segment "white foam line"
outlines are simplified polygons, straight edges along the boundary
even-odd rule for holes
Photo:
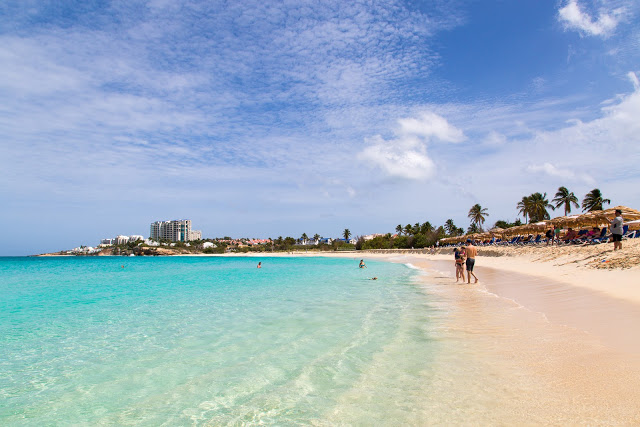
[[[545,313],[527,307],[521,304],[514,299],[499,295],[489,291],[483,287],[479,287],[475,290],[498,299],[507,301],[515,305],[514,309],[521,309],[531,313],[537,314],[541,316],[547,323],[552,323],[547,317]]]
[[[417,267],[411,263],[405,263],[404,265],[411,269],[420,270],[422,270],[418,267]]]

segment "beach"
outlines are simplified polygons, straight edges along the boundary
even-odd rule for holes
[[[319,256],[351,258],[356,265],[360,259],[369,260],[376,259],[411,265],[423,272],[418,285],[438,294],[450,311],[442,331],[449,339],[460,340],[463,351],[451,355],[434,372],[447,373],[433,380],[440,386],[440,398],[425,397],[426,408],[432,405],[433,413],[442,413],[442,395],[452,398],[444,419],[429,421],[456,424],[476,423],[558,425],[563,424],[636,425],[640,423],[640,346],[638,331],[640,323],[640,240],[626,240],[622,251],[613,251],[613,244],[546,246],[500,246],[480,247],[475,270],[480,280],[477,284],[455,283],[453,248],[335,253],[297,253],[293,256]],[[462,390],[481,396],[478,400],[456,400]]]
[[[452,336],[464,337],[465,347],[473,350],[469,358],[448,364],[450,378],[443,378],[443,387],[479,386],[466,375],[482,375],[486,386],[478,388],[477,393],[484,396],[486,408],[492,410],[484,415],[493,423],[626,425],[638,425],[640,421],[640,343],[638,332],[640,324],[640,270],[635,261],[640,250],[640,242],[626,241],[624,250],[613,253],[611,245],[547,247],[480,247],[475,270],[480,280],[477,284],[455,283],[453,248],[440,248],[433,254],[420,251],[392,254],[359,254],[357,258],[381,257],[390,261],[408,263],[423,270],[423,285],[443,296],[453,308],[446,325]],[[465,424],[464,416],[459,419],[442,420]]]
[[[636,339],[640,316],[636,267],[596,268],[592,261],[631,258],[638,246],[627,242],[622,254],[612,254],[609,247],[480,247],[476,264],[477,284],[455,283],[452,248],[365,252],[242,254],[215,256],[26,258],[6,261],[9,283],[31,283],[5,302],[4,336],[9,363],[0,367],[10,373],[0,381],[0,391],[8,398],[0,406],[0,418],[11,424],[25,421],[109,424],[211,424],[418,425],[638,425],[640,421],[640,347]],[[44,325],[38,321],[43,315],[50,320]],[[362,258],[368,268],[357,268]]]

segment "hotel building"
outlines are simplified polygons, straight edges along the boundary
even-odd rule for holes
[[[191,230],[191,220],[172,220],[170,221],[159,221],[153,222],[150,226],[150,238],[158,240],[165,239],[176,242],[180,241],[185,242],[201,238],[201,232],[197,230]]]

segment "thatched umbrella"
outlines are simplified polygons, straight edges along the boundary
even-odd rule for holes
[[[627,221],[636,220],[640,219],[640,211],[623,206],[617,206],[604,210],[600,210],[588,212],[583,216],[587,217],[588,221],[596,225],[609,225],[609,219],[613,219],[615,216],[615,210],[622,210],[622,217]]]
[[[533,232],[539,232],[547,228],[548,227],[547,223],[543,221],[544,222],[540,222],[529,224],[523,225],[521,231],[530,233]]]
[[[585,216],[586,215],[571,215],[569,216],[563,216],[554,218],[549,221],[552,225],[556,226],[557,225],[562,227],[569,226],[573,227],[582,225],[582,224],[587,222]]]
[[[525,225],[516,226],[508,228],[504,231],[504,235],[511,236],[519,235],[526,231],[527,230],[529,225],[525,223]]]

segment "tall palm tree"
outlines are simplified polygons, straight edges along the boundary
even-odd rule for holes
[[[530,215],[530,209],[531,205],[529,196],[523,196],[521,201],[517,203],[518,213],[523,215],[525,220],[525,223],[527,223],[527,219]]]
[[[564,186],[560,186],[552,202],[555,203],[554,207],[559,208],[564,205],[564,211],[566,217],[571,211],[571,205],[573,205],[577,208],[579,207],[578,198]]]
[[[395,229],[396,233],[399,235],[401,235],[403,231],[403,226],[400,224],[398,224]]]
[[[602,210],[604,204],[609,204],[612,202],[608,199],[604,199],[600,190],[597,188],[586,194],[582,202],[582,210],[587,211]]]
[[[413,228],[411,224],[407,224],[404,228],[404,231],[406,235],[411,235],[413,232]]]
[[[447,219],[449,220],[446,220],[444,227],[447,233],[447,234],[452,236],[456,233],[458,229],[455,225],[453,220],[451,219]]]
[[[302,242],[305,243],[307,242],[308,238],[307,234],[305,233],[303,233],[301,237]]]
[[[348,228],[343,231],[343,235],[345,240],[348,241],[351,235],[351,232]]]
[[[431,232],[433,231],[433,227],[429,221],[427,221],[420,226],[420,231],[422,234],[426,234]]]
[[[482,208],[480,204],[475,204],[469,211],[468,216],[471,220],[472,224],[475,224],[481,230],[483,225],[487,216],[490,216],[487,212],[487,208]]]
[[[547,210],[548,209],[556,210],[555,208],[547,199],[547,193],[542,194],[538,192],[532,194],[528,197],[529,203],[529,214],[530,222],[537,222],[545,220],[551,218]]]
[[[316,233],[313,237],[313,239],[315,242],[319,242],[318,241],[321,237],[320,235]]]

